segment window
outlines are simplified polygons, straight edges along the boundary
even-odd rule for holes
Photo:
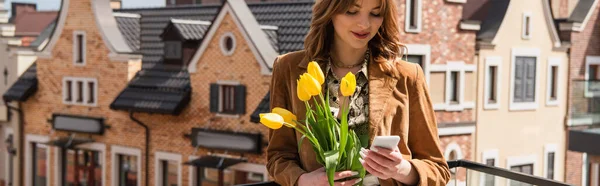
[[[141,150],[139,149],[119,146],[115,145],[111,146],[112,172],[112,185],[117,186],[141,186]]]
[[[556,144],[546,144],[544,147],[544,166],[543,170],[544,170],[543,174],[546,178],[551,179],[555,179],[554,175],[555,169],[555,165],[556,153],[558,150],[558,145]]]
[[[486,186],[495,186],[495,176],[491,174],[485,174],[485,178],[484,182]],[[486,159],[485,164],[489,166],[495,166],[495,159]]]
[[[540,85],[538,82],[539,77],[538,73],[538,59],[540,55],[540,51],[539,48],[513,48],[512,51],[510,75],[510,95],[509,110],[513,111],[526,110],[534,110],[538,108],[538,94],[537,90],[544,90],[543,85],[539,89],[535,87]]]
[[[547,154],[547,171],[546,178],[550,179],[554,179],[554,168],[555,152],[551,152]]]
[[[557,82],[558,82],[557,78],[558,68],[557,66],[553,66],[552,68],[551,66],[551,71],[550,76],[551,74],[550,83],[550,99],[552,100],[556,100],[557,98]]]
[[[83,78],[67,77],[63,77],[63,99],[65,104],[70,104],[91,106],[95,106],[97,102],[97,80],[92,78]]]
[[[182,55],[182,45],[180,41],[165,41],[164,51],[165,53],[165,59],[181,59]]]
[[[247,170],[240,170],[228,168],[228,169],[223,170],[223,185],[238,185],[255,183],[264,182],[264,173],[255,172]],[[193,183],[191,184],[194,186],[210,185],[214,185],[218,184],[219,178],[219,171],[218,169],[198,167],[193,167],[192,173],[194,176],[192,179]]]
[[[531,175],[533,175],[533,164],[526,164],[524,165],[511,166],[509,170],[519,172]],[[510,181],[510,186],[529,186],[530,184],[523,183],[516,181]]]
[[[160,186],[181,186],[181,155],[177,154],[162,152],[156,152],[155,155],[156,159],[155,166],[155,184],[153,185]]]
[[[74,31],[73,34],[73,61],[75,65],[85,65],[86,61],[86,35],[84,31]]]
[[[497,66],[490,66],[489,69],[489,80],[488,84],[489,88],[488,99],[487,99],[489,103],[496,103],[497,101],[497,86],[496,88],[497,82]]]
[[[98,186],[102,186],[102,170],[101,153],[97,151],[73,149],[69,149],[67,150],[62,150],[62,168],[61,172],[62,178],[62,183],[69,186],[74,185],[83,185]]]
[[[421,0],[406,0],[406,12],[405,27],[405,31],[408,32],[417,33],[421,31]]]
[[[484,95],[484,109],[498,109],[499,107],[500,84],[501,79],[498,77],[501,75],[501,71],[500,66],[502,62],[500,57],[495,56],[485,57],[485,83],[484,88],[485,86]]]
[[[118,176],[119,174],[118,181],[118,186],[137,186],[138,184],[138,176],[137,172],[140,170],[138,170],[137,161],[138,157],[134,156],[126,155],[118,155]]]
[[[532,30],[531,23],[531,13],[529,12],[527,12],[523,14],[523,21],[522,28],[523,26],[522,34],[522,38],[525,39],[530,39],[531,37],[531,28]]]
[[[220,43],[220,47],[222,52],[225,56],[229,56],[232,55],[235,50],[236,44],[235,36],[231,32],[227,32],[221,36]]]
[[[459,87],[460,89],[459,80],[459,73],[461,73],[457,71],[453,71],[450,75],[450,97],[450,104],[459,104]]]
[[[547,76],[546,101],[546,105],[549,106],[554,106],[559,105],[559,100],[560,81],[561,77],[560,76],[560,68],[561,58],[557,58],[551,57],[548,59]]]
[[[600,56],[586,56],[586,60],[585,79],[586,81],[584,85],[585,91],[585,96],[586,98],[595,97],[600,94]]]
[[[224,82],[226,83],[211,84],[211,112],[215,113],[228,114],[230,115],[245,114],[246,88],[244,85],[240,85],[236,82]]]
[[[536,75],[536,57],[516,57],[515,77],[515,81],[514,86],[515,86],[514,93],[514,102],[535,102],[535,91],[536,83],[535,85]]]
[[[526,174],[533,175],[536,162],[539,156],[538,156],[534,154],[530,154],[532,155],[507,157],[506,168],[512,171],[520,172]],[[508,180],[508,185],[513,186],[528,186],[531,184],[526,184],[518,181],[512,180]]]
[[[496,166],[498,161],[498,150],[494,149],[492,150],[487,150],[482,153],[482,158],[483,162],[482,163],[489,166]],[[480,184],[478,185],[492,186],[499,185],[495,183],[497,180],[495,175],[482,173],[480,176]]]
[[[41,144],[35,143],[31,143],[32,153],[32,158],[31,163],[32,161],[31,173],[33,173],[32,181],[32,185],[35,186],[46,186],[48,181],[48,174],[49,174],[47,170],[48,162],[48,150],[46,146]]]
[[[423,66],[423,57],[425,56],[421,55],[407,55],[407,61],[409,62],[419,64],[422,68]]]

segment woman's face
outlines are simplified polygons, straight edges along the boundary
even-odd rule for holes
[[[334,40],[336,44],[340,44],[348,46],[355,49],[361,49],[367,47],[368,42],[376,35],[383,21],[380,8],[381,2],[380,0],[357,0],[355,4],[349,8],[347,12],[339,14],[333,16],[332,21],[335,32]]]

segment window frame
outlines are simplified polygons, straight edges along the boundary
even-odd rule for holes
[[[585,78],[584,76],[585,81],[584,86],[585,90],[584,96],[587,98],[595,97],[599,97],[600,95],[600,91],[589,91],[589,81],[590,65],[596,65],[600,66],[600,56],[586,56],[585,67]]]
[[[534,175],[535,176],[537,164],[537,156],[534,154],[530,154],[532,155],[515,156],[511,156],[506,158],[506,169],[509,170],[514,166],[520,166],[525,165],[532,164],[532,175]],[[506,184],[507,186],[511,186],[511,180],[507,180]]]
[[[181,60],[183,57],[183,48],[182,43],[184,42],[178,41],[165,41],[164,44],[164,58],[168,60]],[[174,48],[178,50],[176,50],[176,55],[174,56],[167,55],[167,51],[170,45],[177,46]]]
[[[492,166],[498,167],[499,163],[498,161],[499,159],[499,153],[498,149],[490,149],[482,152],[482,156],[481,163],[485,164],[487,163],[486,161],[490,159],[493,159],[494,161],[494,165]],[[481,174],[480,177],[480,184],[478,185],[485,185],[485,175],[487,174]],[[496,176],[494,176],[494,185],[497,186],[499,181],[499,178]]]
[[[549,153],[554,153],[553,174],[553,178],[548,178],[551,179],[556,180],[557,176],[556,172],[558,156],[557,151],[558,153],[558,145],[556,144],[546,144],[544,148],[544,157],[543,172],[543,176],[541,177],[547,178],[548,170],[549,166],[548,168]]]
[[[221,36],[219,40],[219,44],[222,54],[226,56],[232,56],[235,51],[237,46],[237,42],[235,36],[232,32],[227,32],[222,35]],[[233,49],[229,50],[226,49],[225,40],[228,36],[229,37],[232,39],[232,48]]]
[[[516,61],[517,57],[533,57],[536,59],[535,64],[536,62],[535,77],[535,85],[538,86],[540,85],[540,48],[512,48],[511,57],[511,67],[510,84],[509,111],[519,111],[534,110],[538,109],[539,93],[541,91],[535,91],[534,98],[534,102],[515,102],[514,92],[515,90],[515,84],[516,76],[515,78],[516,66]]]
[[[62,83],[63,88],[62,95],[62,100],[63,104],[70,105],[75,105],[86,106],[97,107],[98,103],[98,80],[95,78],[90,78],[74,77],[64,76]],[[82,94],[82,102],[77,102],[79,92],[77,88],[77,82],[82,82],[83,89]],[[94,83],[93,98],[93,103],[89,103],[90,97],[89,83]],[[69,101],[66,100],[68,91],[67,83],[69,80],[71,83],[71,100]]]
[[[421,67],[425,75],[426,81],[429,87],[430,83],[430,69],[431,51],[431,47],[430,45],[420,44],[406,44],[405,46],[407,51],[405,51],[401,52],[407,55],[419,55],[423,57],[422,61],[422,65]]]
[[[120,185],[119,184],[119,175],[118,168],[119,160],[118,162],[119,155],[135,156],[137,157],[137,161],[136,163],[138,167],[137,177],[138,178],[137,185],[137,186],[141,186],[142,178],[141,150],[136,148],[121,146],[115,145],[111,145],[111,157],[112,163],[111,168],[112,176],[111,185],[116,186]]]
[[[562,67],[561,66],[562,61],[561,58],[555,57],[549,57],[548,60],[547,70],[546,99],[546,106],[558,106],[560,102],[561,100],[562,102],[561,95],[562,97],[561,90],[562,78],[561,73]],[[555,91],[555,95],[556,99],[551,99],[552,89],[552,68],[556,66],[556,77],[554,77],[556,80],[554,87],[556,92]]]
[[[29,167],[30,169],[33,165],[33,160],[32,162],[33,154],[33,148],[32,144],[36,143],[37,144],[43,147],[45,146],[46,150],[46,155],[47,159],[46,164],[46,169],[47,173],[51,172],[50,167],[50,147],[46,145],[43,144],[50,140],[48,136],[44,136],[31,134],[26,134],[25,139],[25,167]],[[34,178],[33,172],[35,171],[27,171],[23,174],[25,174],[25,186],[33,186],[33,176]],[[49,174],[47,175],[48,179],[46,182],[46,186],[47,186],[51,185],[50,181],[50,177]]]
[[[87,46],[86,32],[81,30],[75,30],[77,31],[73,31],[73,36],[72,41],[73,39],[72,56],[72,61],[75,67],[76,66],[85,66],[87,62],[86,58],[87,58]],[[78,36],[82,35],[82,41],[81,49],[79,47],[78,40]],[[80,57],[81,57],[82,60],[83,61],[79,62],[78,61],[79,56]],[[79,51],[77,50],[81,50],[81,55],[82,56],[80,56],[79,55]]]
[[[501,91],[502,78],[499,77],[502,73],[502,58],[499,56],[490,56],[485,58],[485,71],[484,94],[484,110],[492,110],[499,109],[501,101]],[[490,67],[492,67],[493,65],[496,69],[496,73],[494,75],[496,76],[495,81],[495,103],[491,103],[490,100],[491,89],[491,85],[489,84],[491,76]]]
[[[422,0],[406,0],[405,7],[406,14],[405,15],[405,32],[410,33],[418,33],[422,31]],[[413,15],[417,17],[416,20],[416,27],[412,28],[410,24],[410,21],[413,17]],[[416,13],[415,11],[414,15],[411,9],[413,1],[416,3],[416,9],[415,7]]]
[[[94,142],[90,143],[88,143],[79,145],[78,144],[77,149],[82,150],[97,151],[99,155],[98,154],[99,162],[103,165],[101,168],[102,176],[101,180],[102,182],[102,186],[106,185],[106,160],[105,156],[106,150],[106,145],[102,143]],[[54,163],[55,161],[54,172],[57,174],[54,174],[54,181],[55,185],[62,185],[62,177],[64,173],[61,168],[64,166],[62,153],[63,149],[58,147],[53,147],[54,155]]]
[[[241,82],[237,81],[229,80],[219,80],[215,83],[218,85],[218,110],[217,108],[216,116],[223,117],[235,118],[239,118],[242,114],[236,113],[237,104],[235,101],[236,97],[236,92],[235,87],[238,86],[242,85]],[[232,86],[233,88],[233,102],[234,112],[232,113],[227,113],[223,111],[223,100],[222,95],[223,97],[222,87],[224,86]]]
[[[532,28],[532,13],[530,12],[524,12],[522,16],[522,39],[525,40],[530,40],[533,26]]]
[[[163,186],[162,184],[163,178],[162,180],[163,175],[160,174],[163,172],[162,164],[162,161],[174,161],[176,162],[178,175],[177,176],[177,185],[181,185],[182,181],[182,156],[183,155],[179,154],[158,151],[156,152],[155,153],[155,185],[158,186]]]

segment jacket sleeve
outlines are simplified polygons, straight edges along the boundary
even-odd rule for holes
[[[435,115],[430,98],[426,82],[423,75],[423,72],[420,66],[415,64],[416,68],[416,75],[413,81],[414,85],[409,89],[409,129],[408,146],[412,153],[412,159],[408,160],[416,170],[419,176],[417,185],[422,186],[445,186],[450,178],[450,172],[446,161],[442,154],[439,144],[439,139]]]
[[[286,127],[282,127],[276,130],[270,129],[269,132],[269,141],[267,149],[267,167],[269,174],[273,177],[275,182],[284,186],[289,186],[296,185],[298,178],[306,171],[300,167],[296,136],[294,129]],[[291,110],[291,103],[290,99],[292,94],[289,93],[289,69],[277,58],[273,65],[273,73],[270,88],[270,108],[279,107]]]

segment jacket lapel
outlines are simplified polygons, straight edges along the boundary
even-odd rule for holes
[[[379,129],[382,125],[382,121],[388,101],[387,101],[394,91],[394,89],[398,80],[397,79],[385,74],[380,68],[377,62],[374,62],[372,58],[368,68],[369,84],[369,134],[370,138],[369,143],[370,145],[374,138],[378,133]]]

